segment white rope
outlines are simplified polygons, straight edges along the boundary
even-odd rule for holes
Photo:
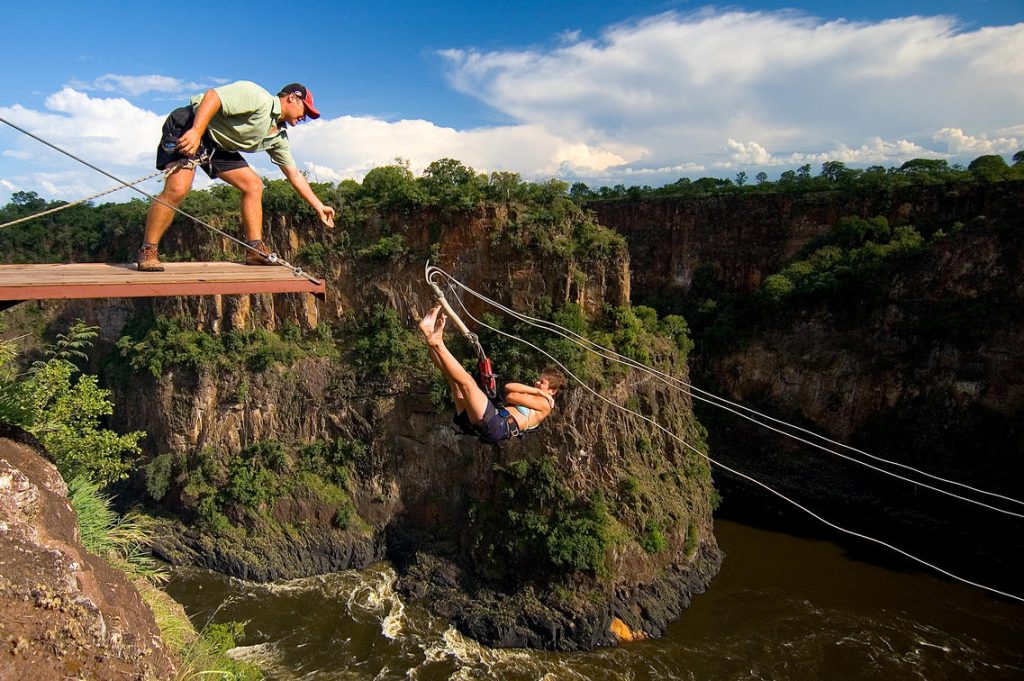
[[[626,365],[650,374],[666,385],[681,391],[693,398],[734,414],[774,432],[867,468],[926,489],[1009,516],[1024,519],[1024,514],[997,507],[884,469],[766,424],[738,411],[734,407],[757,415],[773,422],[787,426],[855,452],[862,453],[872,459],[915,472],[925,477],[1018,504],[1024,503],[1011,497],[977,488],[925,472],[904,464],[888,460],[836,442],[807,430],[761,413],[695,387],[677,378],[617,353],[556,324],[521,314],[471,289],[442,271],[437,271],[471,295],[530,325],[555,333],[604,359]]]
[[[272,264],[280,265],[291,270],[294,275],[304,277],[315,284],[322,284],[321,280],[305,272],[299,267],[292,265],[275,252],[268,255],[263,253],[253,246],[184,211],[141,189],[88,162],[50,142],[28,131],[1,117],[0,122],[4,123],[18,131],[100,173],[128,188],[186,217],[246,249],[258,254]]]
[[[839,532],[871,542],[895,552],[913,561],[959,582],[1020,602],[1024,602],[1024,598],[959,576],[913,555],[882,540],[839,526],[778,491],[748,475],[719,462],[655,421],[607,398],[595,391],[552,355],[535,345],[516,336],[486,324],[472,315],[457,295],[456,297],[465,314],[476,323],[494,332],[522,343],[536,350],[551,360],[590,393],[602,401],[621,411],[629,413],[654,426],[710,463],[759,487],[783,500],[827,526]],[[450,275],[435,267],[431,271],[441,274],[464,290],[484,300],[484,298],[456,280]]]
[[[95,199],[125,188],[129,186],[134,186],[164,173],[164,171],[158,171],[154,173],[129,183],[116,186],[85,198],[17,219],[6,223],[0,224],[0,229],[5,228],[39,218],[91,201]]]

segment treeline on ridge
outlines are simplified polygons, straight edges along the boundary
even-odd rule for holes
[[[683,178],[661,187],[617,185],[592,189],[582,182],[571,183],[556,179],[539,182],[524,181],[519,173],[504,171],[481,173],[457,160],[448,158],[435,161],[416,177],[405,160],[396,159],[394,163],[370,169],[361,183],[351,179],[335,183],[312,182],[314,190],[322,200],[338,208],[343,227],[357,227],[372,210],[407,212],[424,209],[467,213],[487,204],[514,205],[524,212],[524,220],[540,226],[562,222],[567,214],[594,201],[680,196],[698,196],[838,190],[858,193],[890,190],[912,185],[980,182],[987,183],[1024,178],[1024,150],[1013,155],[1011,166],[999,155],[983,155],[965,167],[934,159],[913,159],[897,167],[850,168],[838,161],[823,162],[820,173],[813,175],[809,164],[785,172],[774,182],[762,171],[752,179],[742,170],[732,179],[706,177],[695,180]],[[148,202],[134,198],[126,203],[83,204],[0,230],[0,259],[4,262],[54,262],[131,260],[144,225]],[[233,187],[218,183],[208,189],[191,192],[180,209],[219,228],[239,220],[239,194]],[[285,180],[265,180],[263,201],[266,215],[285,214],[313,219],[312,209],[295,194]],[[0,208],[0,225],[67,204],[62,201],[48,201],[34,192],[15,192],[8,204]]]

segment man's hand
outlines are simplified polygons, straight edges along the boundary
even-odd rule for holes
[[[335,211],[332,207],[324,205],[318,211],[321,222],[329,229],[333,229],[335,225],[334,222]]]
[[[201,143],[202,133],[198,131],[193,127],[188,130],[179,138],[177,148],[179,152],[188,157],[194,156],[198,151]]]

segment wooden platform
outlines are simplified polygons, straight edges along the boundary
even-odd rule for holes
[[[138,272],[135,264],[107,264],[101,263],[0,265],[0,301],[19,301],[43,299],[115,298],[126,297],[193,296],[224,294],[291,293],[297,292],[310,293],[322,299],[325,294],[324,282],[314,282],[304,276],[297,276],[289,269],[279,266],[250,266],[229,262],[189,262],[185,263],[165,263],[165,272]]]

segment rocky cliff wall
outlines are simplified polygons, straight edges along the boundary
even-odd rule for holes
[[[943,229],[947,236],[930,239],[924,252],[876,275],[866,295],[852,287],[846,295],[796,300],[737,327],[725,350],[695,354],[694,374],[697,384],[736,401],[891,460],[953,480],[1021,499],[1021,455],[1024,451],[1024,287],[1024,183],[1006,182],[990,185],[915,188],[896,193],[853,197],[835,194],[754,196],[597,205],[602,222],[628,236],[636,296],[695,302],[692,274],[703,268],[739,300],[843,216],[886,216],[892,225],[915,225],[927,236]],[[716,457],[858,531],[883,536],[946,567],[963,567],[982,581],[1007,567],[1022,548],[1011,519],[879,474],[782,437],[735,416],[705,407],[697,411],[708,430]],[[749,518],[764,517],[763,505],[781,506],[762,497],[757,489],[723,474],[715,477],[727,501],[757,508]],[[925,479],[955,493],[964,490]]]
[[[20,431],[0,424],[0,605],[3,648],[0,652],[0,680],[91,678],[166,679],[174,676],[175,668],[160,639],[154,617],[126,576],[89,552],[80,543],[76,518],[67,498],[67,487],[55,467],[45,459],[35,440]]]
[[[633,301],[656,299],[664,301],[689,295],[698,271],[733,290],[749,293],[814,238],[828,232],[840,217],[851,216],[866,218],[885,216],[892,225],[912,225],[925,234],[984,216],[996,223],[1012,222],[1024,213],[1024,183],[1017,180],[992,184],[944,184],[907,187],[891,191],[859,192],[837,190],[805,193],[736,194],[691,198],[670,197],[639,200],[598,201],[586,206],[596,214],[598,221],[624,235],[629,243]]]
[[[157,548],[169,560],[191,562],[252,579],[292,577],[361,566],[388,557],[403,569],[403,589],[487,644],[575,649],[614,643],[613,620],[638,634],[658,635],[715,572],[721,557],[712,534],[710,476],[704,459],[580,389],[570,389],[560,398],[557,413],[539,433],[497,449],[453,433],[447,397],[443,406],[429,395],[434,374],[366,374],[353,369],[350,356],[307,356],[254,372],[245,366],[212,369],[171,363],[155,377],[146,371],[127,371],[112,345],[138,317],[158,313],[215,336],[235,330],[327,327],[366,315],[376,304],[393,311],[408,330],[434,302],[422,276],[427,255],[461,281],[516,309],[576,302],[588,318],[629,302],[629,263],[625,252],[593,256],[502,239],[517,221],[506,209],[494,208],[473,215],[434,213],[383,216],[362,224],[360,234],[332,233],[284,218],[273,218],[266,234],[277,251],[296,263],[317,243],[323,255],[311,270],[328,279],[327,302],[291,295],[82,302],[65,308],[62,314],[100,324],[108,378],[115,391],[117,428],[146,430],[144,466],[163,456],[174,468],[162,508],[182,515],[185,525],[170,523]],[[496,518],[507,512],[503,495],[522,461],[539,471],[550,461],[562,516],[554,519],[568,524],[596,495],[611,512],[599,572],[567,569],[572,581],[524,561],[514,572],[482,574],[481,541],[504,539],[509,527],[474,521],[485,508]],[[293,490],[258,509],[226,509],[230,526],[215,530],[195,521],[196,496],[232,486],[230,468],[247,447],[272,439],[284,444],[287,470],[297,475],[302,446],[315,442],[355,443],[337,490]],[[701,447],[703,436],[686,398],[648,381],[610,372],[603,390],[614,401],[653,415]],[[398,234],[405,252],[383,258],[358,252]],[[218,245],[194,245],[181,235],[167,245],[200,254]],[[646,522],[658,521],[650,551],[637,542]],[[151,473],[139,471],[135,476],[136,494],[143,495]],[[416,343],[407,352],[426,364],[426,349]],[[337,520],[349,500],[356,516],[351,522]],[[465,302],[475,316],[486,310],[469,297]]]

